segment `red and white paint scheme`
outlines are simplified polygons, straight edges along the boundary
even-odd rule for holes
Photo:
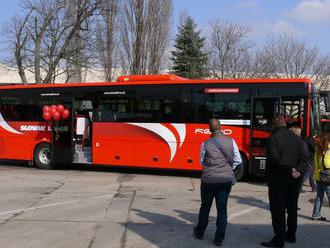
[[[0,112],[0,157],[3,159],[31,160],[32,160],[35,147],[39,144],[44,142],[49,143],[51,142],[51,129],[49,125],[45,122],[6,122]]]
[[[207,124],[186,124],[164,123],[93,123],[93,163],[100,164],[111,164],[150,167],[163,168],[198,170],[202,169],[199,158],[201,143],[211,136]],[[249,145],[249,128],[231,126],[223,125],[222,130],[228,135],[234,137],[241,151],[248,155]]]
[[[162,168],[197,170],[201,169],[199,158],[200,144],[211,136],[207,124],[200,124],[152,123],[93,123],[93,149],[92,160],[93,164],[136,166]],[[33,152],[35,147],[40,143],[44,142],[51,143],[51,128],[49,123],[43,122],[29,122],[23,124],[19,122],[5,122],[0,113],[0,137],[7,137],[0,139],[1,158],[13,158],[21,160],[33,160]],[[240,148],[240,150],[248,156],[249,144],[249,128],[241,127],[242,124],[249,125],[249,121],[225,120],[220,120],[223,124],[222,129],[225,134],[234,138]],[[260,132],[261,137],[268,134]]]
[[[284,114],[287,120],[301,126],[306,137],[310,136],[313,123],[319,122],[313,113],[317,103],[313,83],[308,79],[272,79],[190,80],[173,75],[160,75],[142,76],[137,75],[119,77],[117,82],[91,83],[79,83],[59,85],[13,85],[0,87],[0,159],[36,160],[36,153],[38,146],[46,164],[54,157],[64,161],[62,157],[69,156],[66,162],[113,166],[123,166],[193,170],[202,170],[200,163],[200,144],[211,136],[206,121],[212,117],[219,118],[224,133],[235,140],[244,159],[244,173],[256,174],[260,170],[264,171],[265,143],[270,134],[270,119],[279,113]],[[56,105],[61,107],[62,113],[67,109],[67,118],[53,118],[53,123],[45,105]],[[31,108],[30,121],[25,121],[23,117],[30,105],[37,108]],[[296,109],[295,116],[285,115],[285,109]],[[50,165],[39,163],[39,168],[51,169]],[[40,113],[40,117],[47,117],[48,121],[42,121],[33,113]],[[16,107],[20,115],[12,114]],[[51,125],[55,125],[53,135]],[[150,106],[156,106],[150,110]]]

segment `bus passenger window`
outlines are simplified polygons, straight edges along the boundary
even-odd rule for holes
[[[98,103],[96,108],[94,109],[93,114],[94,121],[107,122],[121,122],[132,121],[132,117],[133,117],[131,110],[131,99],[115,99],[103,98],[105,99],[100,99]]]
[[[2,102],[0,109],[1,114],[6,121],[42,121],[42,108],[40,104],[37,100],[38,99],[30,99],[14,97],[2,97],[1,100],[1,104]]]

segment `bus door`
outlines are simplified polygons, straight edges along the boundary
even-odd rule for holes
[[[91,98],[86,97],[74,98],[73,119],[73,135],[72,139],[73,143],[72,145],[73,149],[73,163],[84,164],[92,164],[92,129],[93,107],[93,102]]]
[[[54,124],[52,133],[52,137],[53,163],[72,163],[73,156],[72,143],[72,122],[73,124],[72,115],[72,99],[68,98],[56,99],[58,104],[62,104],[64,107],[70,111],[70,117],[65,120],[61,120]]]
[[[271,122],[274,117],[280,113],[280,98],[268,97],[254,97],[252,100],[251,124],[250,129],[250,169],[249,173],[254,175],[258,175],[263,176],[265,172],[266,156],[266,150],[265,150],[268,137],[269,137],[272,130],[272,126]]]

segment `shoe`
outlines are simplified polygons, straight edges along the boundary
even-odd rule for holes
[[[217,246],[222,246],[222,241],[218,240],[214,240],[214,245]]]
[[[194,227],[193,230],[193,236],[197,239],[202,240],[203,238],[203,234],[198,233],[197,228],[198,227]]]
[[[278,244],[271,241],[269,242],[263,242],[262,241],[261,246],[268,247],[284,247],[284,244]]]
[[[296,243],[296,237],[288,236],[288,234],[285,238],[285,242],[286,241],[290,243]]]
[[[312,217],[313,220],[322,221],[326,221],[326,218],[321,216],[317,217]]]

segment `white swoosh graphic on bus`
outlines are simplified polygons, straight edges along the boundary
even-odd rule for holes
[[[4,119],[1,113],[0,114],[0,126],[7,131],[12,133],[19,134],[24,134],[20,132],[11,127]]]
[[[159,136],[166,142],[170,149],[171,156],[170,158],[170,162],[172,161],[176,153],[177,147],[177,141],[175,136],[169,129],[162,125],[157,123],[126,123],[128,124],[140,127],[148,130],[154,133]]]
[[[179,134],[180,140],[180,148],[183,144],[186,136],[186,128],[185,124],[172,124],[174,123],[170,124],[176,129]]]

